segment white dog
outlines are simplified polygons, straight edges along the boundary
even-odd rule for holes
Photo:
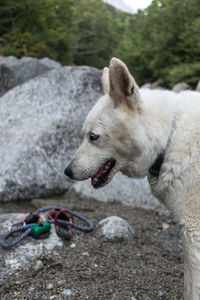
[[[103,75],[103,86],[105,94],[96,104],[87,116],[84,126],[84,139],[74,158],[65,171],[66,175],[77,180],[84,180],[90,178],[93,186],[99,188],[109,183],[114,175],[119,171],[128,176],[137,178],[147,176],[151,187],[152,193],[165,204],[181,227],[185,264],[185,300],[200,300],[200,93],[189,91],[176,94],[170,91],[156,90],[140,90],[125,64],[117,58],[113,58],[110,63],[109,69],[105,67]]]

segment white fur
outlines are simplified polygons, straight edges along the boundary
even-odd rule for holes
[[[159,177],[151,186],[152,193],[169,208],[182,230],[182,238],[185,257],[185,300],[200,300],[200,294],[200,93],[189,91],[176,94],[170,91],[156,90],[139,90],[133,78],[124,63],[115,58],[111,60],[109,70],[105,68],[103,80],[105,95],[97,103],[88,115],[84,125],[84,137],[83,142],[69,167],[73,170],[75,179],[82,180],[94,176],[100,167],[111,157],[116,158],[116,164],[109,177],[108,183],[116,172],[120,171],[124,174],[131,177],[144,177],[160,152],[166,151],[164,162],[162,165]],[[100,135],[99,139],[92,143],[88,139],[91,132]]]

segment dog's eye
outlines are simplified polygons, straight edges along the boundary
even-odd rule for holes
[[[89,141],[96,141],[100,136],[101,135],[97,135],[93,133],[90,133],[89,139],[91,140]]]

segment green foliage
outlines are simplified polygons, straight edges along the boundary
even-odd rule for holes
[[[20,0],[16,1],[10,0],[0,0],[0,35],[3,39],[4,43],[1,43],[0,50],[1,55],[14,55],[19,57],[26,55],[40,57],[48,56],[53,59],[61,61],[64,63],[72,63],[73,51],[72,46],[74,33],[71,27],[73,20],[73,0],[42,0],[38,1],[32,0]]]
[[[152,4],[145,10],[132,15],[121,12],[100,0],[16,0],[0,0],[0,55],[14,55],[18,57],[27,56],[42,57],[46,56],[59,61],[63,64],[90,65],[101,68],[107,65],[112,56],[117,56],[126,62],[139,84],[151,82],[160,78],[164,79],[166,86],[170,87],[178,82],[183,81],[195,86],[199,79],[200,49],[200,0],[153,0]]]
[[[122,12],[118,12],[112,7],[107,5],[101,0],[42,0],[38,1],[34,0],[0,0],[0,55],[13,55],[20,57],[25,55],[39,57],[47,56],[64,64],[92,65],[101,68],[105,66],[113,54],[118,45],[120,38],[122,37],[125,19],[128,15]]]
[[[200,62],[196,62],[198,63],[188,64],[181,64],[176,66],[170,70],[168,76],[168,80],[170,84],[171,88],[174,84],[181,82],[186,82],[190,85],[194,87],[195,87],[200,77]]]
[[[128,26],[124,36],[117,50],[118,56],[122,57],[129,66],[132,72],[134,73],[140,84],[149,81],[153,81],[159,78],[164,79],[167,86],[175,84],[181,78],[194,86],[197,78],[196,62],[199,62],[200,56],[200,0],[154,0],[150,6],[143,12],[139,12],[133,17]],[[182,76],[178,76],[179,72],[182,68]],[[192,68],[189,75],[188,68]],[[178,77],[176,79],[175,73]],[[190,75],[192,78],[188,79]]]
[[[97,67],[102,68],[107,65],[115,50],[123,33],[123,17],[126,15],[123,13],[117,12],[114,8],[107,6],[104,2],[95,0],[77,0],[76,5],[76,16],[78,32],[78,36],[76,45],[75,50],[74,60],[75,64],[81,65],[85,64],[88,65],[92,65]]]

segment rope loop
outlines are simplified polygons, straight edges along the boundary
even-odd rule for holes
[[[1,237],[0,241],[0,245],[4,248],[9,249],[15,246],[26,237],[30,234],[36,238],[48,237],[48,233],[50,233],[50,227],[48,226],[42,228],[42,224],[45,224],[44,220],[40,216],[41,212],[42,213],[48,212],[48,218],[47,222],[55,225],[56,231],[59,236],[66,239],[72,239],[72,229],[75,229],[85,233],[91,232],[95,228],[92,222],[86,218],[76,213],[62,207],[52,206],[45,206],[47,207],[40,208],[33,213],[26,215],[20,219],[19,223],[14,224],[10,230]],[[12,235],[21,232],[22,232],[18,238],[9,243],[7,241]],[[81,221],[86,224],[86,226],[82,226],[75,224],[75,218],[77,218]],[[41,235],[37,232],[34,236],[34,230],[31,230],[36,226],[37,230],[41,225]],[[43,232],[46,230],[47,232]]]

